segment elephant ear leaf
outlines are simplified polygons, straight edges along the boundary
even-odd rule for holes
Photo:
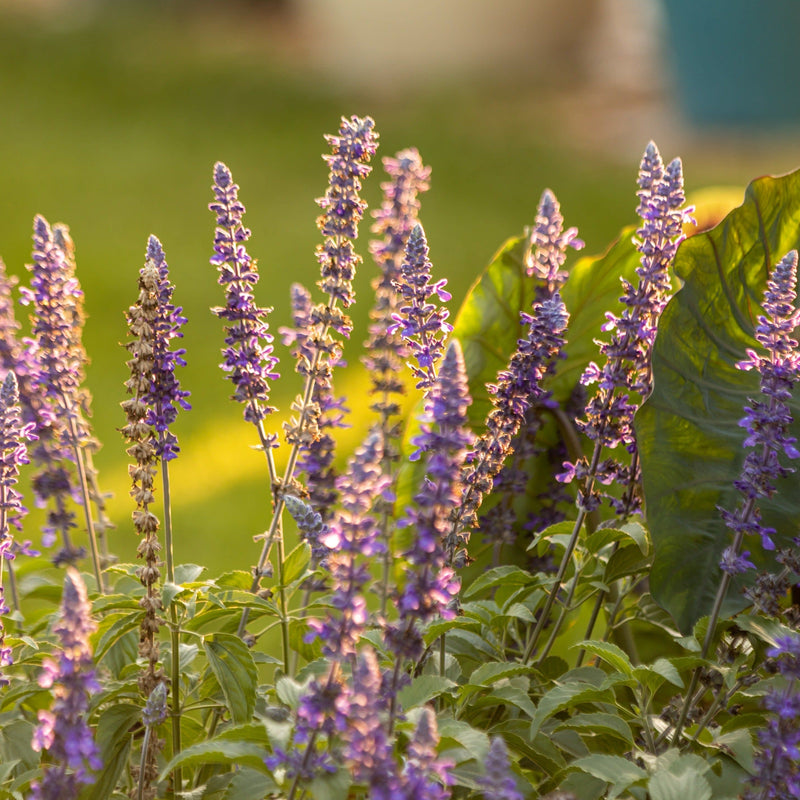
[[[640,452],[647,517],[656,552],[650,581],[653,596],[674,618],[681,630],[687,633],[698,619],[710,612],[720,577],[719,559],[733,537],[721,518],[719,508],[734,511],[742,498],[732,484],[739,476],[747,450],[743,446],[745,431],[739,425],[749,398],[759,397],[759,374],[736,369],[735,363],[744,359],[748,348],[763,352],[753,336],[769,272],[788,251],[800,247],[800,171],[779,178],[759,178],[748,187],[743,204],[729,213],[719,225],[682,243],[673,266],[682,284],[662,315],[653,352],[653,392],[636,416],[635,429]],[[776,494],[760,503],[764,524],[777,530],[776,544],[785,546],[796,533],[800,511],[800,472],[779,480]],[[774,568],[774,561],[754,539],[744,545],[759,568]],[[741,582],[730,589],[723,613],[731,614],[745,606]],[[800,397],[791,401],[792,435],[800,438]]]

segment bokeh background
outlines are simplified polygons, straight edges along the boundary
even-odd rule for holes
[[[123,310],[134,301],[147,238],[153,232],[164,244],[178,302],[189,319],[184,339],[189,365],[180,375],[194,407],[175,424],[183,452],[171,466],[177,560],[209,564],[213,573],[251,565],[257,551],[251,540],[269,521],[266,469],[219,368],[222,327],[209,310],[223,297],[210,257],[215,222],[208,208],[213,163],[222,159],[239,182],[260,272],[257,301],[274,307],[272,330],[289,323],[288,292],[293,280],[312,286],[316,278],[316,199],[327,188],[323,133],[335,133],[341,115],[372,115],[381,136],[380,156],[414,145],[434,172],[421,212],[437,276],[449,279],[452,313],[500,243],[533,222],[538,199],[545,186],[557,193],[568,225],[577,225],[590,253],[602,253],[622,226],[635,221],[637,167],[645,145],[653,138],[666,158],[682,155],[689,193],[720,184],[742,191],[750,179],[800,167],[797,87],[779,80],[799,73],[776,43],[783,31],[796,38],[800,25],[794,0],[710,0],[702,4],[670,0],[225,0],[214,2],[106,0],[1,0],[0,5],[0,251],[9,271],[26,282],[34,214],[69,224],[77,247],[78,274],[87,298],[88,385],[94,397],[94,429],[103,446],[96,459],[115,523],[111,549],[132,561],[136,544],[131,524],[122,412],[126,331]],[[355,331],[346,355],[352,367],[336,379],[354,412],[340,451],[345,456],[370,422],[360,359],[375,269],[367,254],[368,219],[360,243],[365,262],[356,282]],[[283,377],[273,392],[276,431],[299,387],[289,355],[280,347]],[[380,159],[363,192],[372,209],[380,203]],[[760,10],[755,21],[743,18],[748,6]],[[745,33],[729,30],[739,14]]]

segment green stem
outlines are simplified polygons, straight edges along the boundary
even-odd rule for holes
[[[143,796],[147,763],[147,755],[151,733],[151,726],[147,725],[145,729],[140,761],[140,770],[138,782],[137,796],[137,800],[143,800]]]

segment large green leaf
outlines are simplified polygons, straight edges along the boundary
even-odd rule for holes
[[[250,650],[240,638],[230,634],[218,633],[204,637],[203,643],[209,664],[221,688],[234,723],[245,723],[251,720],[254,709],[258,676],[256,667]]]
[[[718,507],[734,510],[740,498],[732,483],[739,475],[745,455],[743,430],[739,425],[747,399],[759,395],[758,374],[737,370],[734,364],[744,358],[746,348],[760,349],[753,335],[769,271],[789,250],[800,246],[800,171],[778,178],[762,178],[749,185],[743,204],[731,212],[717,227],[684,241],[675,259],[675,272],[684,284],[664,310],[653,354],[654,389],[634,421],[641,459],[648,522],[656,551],[650,582],[654,598],[672,615],[682,632],[689,632],[696,620],[711,610],[719,578],[718,559],[732,537],[720,517]],[[765,524],[775,527],[785,543],[795,534],[800,512],[800,471],[781,481],[777,496],[761,504]],[[723,613],[730,614],[744,606],[739,585],[730,591]],[[771,562],[756,541],[745,543],[757,564],[767,567]],[[793,436],[800,436],[800,401],[792,401]]]

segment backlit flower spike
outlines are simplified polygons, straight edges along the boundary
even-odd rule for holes
[[[408,363],[417,381],[416,387],[428,392],[436,379],[436,365],[444,353],[446,336],[454,329],[447,321],[450,311],[433,300],[435,294],[440,302],[448,302],[452,296],[444,289],[447,279],[431,282],[432,265],[428,258],[428,246],[422,226],[418,223],[410,233],[396,288],[401,295],[404,303],[393,317],[394,322],[389,328],[389,332],[399,330],[417,364]]]
[[[348,463],[347,468],[337,481],[340,498],[339,507],[326,532],[321,538],[321,543],[329,549],[328,566],[331,577],[332,596],[330,603],[335,612],[325,620],[311,620],[309,639],[317,637],[322,641],[323,654],[340,661],[355,656],[358,642],[367,625],[369,615],[364,591],[371,578],[368,562],[383,552],[384,543],[380,540],[378,522],[370,512],[375,498],[389,494],[389,478],[383,474],[380,465],[382,455],[381,438],[373,431],[356,451]]]
[[[222,351],[224,359],[221,366],[235,387],[232,398],[244,404],[244,420],[258,424],[275,409],[269,405],[270,383],[280,377],[276,370],[278,359],[273,353],[272,338],[266,318],[273,309],[257,307],[252,291],[260,278],[255,263],[244,247],[252,232],[241,224],[245,208],[238,198],[239,187],[233,181],[230,169],[220,161],[214,167],[213,189],[216,200],[208,206],[216,215],[216,228],[214,240],[214,253],[209,262],[219,270],[218,283],[225,288],[226,306],[212,308],[213,313],[226,322],[225,346]]]
[[[546,188],[541,196],[534,225],[528,234],[531,250],[526,267],[528,275],[536,277],[547,283],[547,296],[551,295],[562,286],[568,275],[562,268],[565,261],[567,248],[571,247],[576,250],[582,249],[586,244],[578,237],[578,230],[575,226],[564,231],[564,222],[559,203],[552,191]]]
[[[467,427],[467,409],[470,402],[462,351],[458,341],[450,342],[438,376],[428,395],[420,434],[411,441],[418,448],[416,455],[426,454],[426,475],[411,507],[407,508],[398,526],[412,528],[411,543],[401,556],[409,566],[404,584],[395,600],[400,620],[386,627],[385,634],[388,647],[401,659],[417,659],[422,652],[421,635],[417,626],[438,616],[449,620],[456,614],[450,606],[460,589],[460,582],[453,569],[447,563],[445,547],[450,528],[450,518],[459,501],[461,471],[467,449],[472,444],[472,436]]]
[[[5,645],[2,616],[10,611],[4,601],[4,562],[11,562],[16,557],[11,527],[21,529],[21,519],[28,512],[22,504],[22,497],[16,487],[19,477],[20,465],[29,463],[26,442],[36,438],[32,431],[34,423],[22,424],[20,418],[19,400],[16,377],[13,372],[8,372],[0,389],[0,485],[4,489],[0,495],[0,687],[9,684],[1,670],[12,663],[12,650]]]
[[[755,774],[749,779],[746,792],[741,796],[746,800],[781,800],[800,797],[800,635],[794,633],[777,639],[775,645],[766,652],[769,656],[777,660],[777,668],[785,682],[782,687],[770,689],[763,702],[767,710],[772,712],[766,727],[757,733],[760,750],[755,755]]]
[[[400,377],[410,353],[397,328],[390,331],[400,298],[396,289],[409,235],[417,221],[420,205],[419,194],[429,189],[430,167],[424,166],[417,149],[411,148],[397,152],[395,157],[384,157],[383,163],[390,180],[381,184],[383,192],[383,204],[373,214],[375,221],[370,230],[381,238],[370,241],[370,250],[381,273],[371,281],[376,298],[370,316],[369,339],[365,342],[366,354],[362,359],[371,379],[370,393],[374,398],[371,408],[379,415],[379,423],[385,439],[385,456],[388,463],[395,463],[399,457],[396,441],[402,428],[391,420],[400,414],[399,397],[405,393],[404,381]]]
[[[758,316],[755,337],[767,352],[761,355],[751,349],[747,349],[747,358],[737,363],[738,368],[746,371],[755,370],[760,373],[761,400],[751,400],[745,408],[746,415],[738,424],[748,432],[743,444],[748,450],[740,476],[733,484],[743,497],[735,512],[720,509],[727,526],[736,534],[735,543],[723,558],[722,568],[733,575],[744,566],[737,554],[743,535],[759,535],[763,549],[773,550],[775,545],[771,537],[776,531],[762,524],[757,503],[760,499],[772,496],[776,490],[776,480],[794,471],[793,467],[782,465],[779,455],[794,459],[800,458],[795,439],[789,433],[792,417],[788,403],[791,398],[793,386],[800,378],[800,354],[797,350],[798,342],[791,336],[800,319],[800,310],[796,308],[798,252],[792,249],[772,270],[764,296],[764,313]]]
[[[415,732],[409,743],[406,756],[406,765],[402,776],[406,798],[425,798],[425,800],[447,800],[452,796],[447,786],[451,782],[450,770],[453,766],[452,762],[439,758],[436,750],[439,740],[436,717],[432,709],[426,706],[420,716]]]
[[[91,616],[91,606],[80,573],[69,567],[65,577],[59,620],[54,629],[62,648],[57,662],[50,659],[44,661],[38,684],[43,688],[52,688],[53,702],[49,711],[39,711],[39,724],[34,734],[32,745],[35,751],[47,751],[48,759],[43,778],[32,785],[31,800],[71,800],[78,797],[82,785],[95,782],[91,772],[102,767],[99,751],[86,720],[90,695],[101,689],[96,680],[89,637],[98,628]]]
[[[40,400],[29,409],[39,441],[31,451],[31,456],[38,469],[31,483],[38,506],[47,507],[46,521],[42,528],[44,546],[50,547],[60,534],[64,545],[54,558],[56,564],[74,563],[84,555],[84,549],[75,547],[71,541],[71,530],[77,527],[71,505],[78,491],[70,462],[75,458],[74,446],[86,443],[88,431],[80,409],[80,385],[84,374],[85,354],[78,337],[83,324],[81,289],[75,277],[71,243],[63,226],[51,227],[41,215],[34,219],[33,262],[28,268],[32,274],[30,288],[21,288],[21,303],[31,306],[31,338],[22,340],[34,363],[30,380],[30,392]]]
[[[516,782],[510,772],[508,753],[504,740],[499,736],[494,736],[491,741],[490,748],[485,760],[485,774],[480,780],[484,800],[523,800],[521,793],[517,789]]]
[[[525,339],[520,339],[506,369],[498,373],[497,384],[487,386],[494,407],[488,416],[485,431],[476,441],[468,456],[463,472],[464,493],[456,510],[453,533],[459,533],[460,528],[469,531],[477,525],[477,511],[484,496],[491,491],[507,457],[513,450],[516,435],[525,420],[527,411],[535,404],[541,405],[550,402],[551,393],[542,388],[542,383],[555,359],[563,357],[564,336],[569,316],[560,294],[556,292],[553,296],[533,305],[533,314],[522,313],[522,321],[528,325],[528,333]],[[460,542],[449,545],[458,546]]]
[[[188,322],[182,315],[182,308],[174,306],[172,299],[174,288],[169,279],[169,271],[162,246],[157,237],[151,235],[148,240],[146,255],[147,263],[146,269],[151,269],[150,284],[156,302],[150,326],[152,333],[152,366],[149,389],[142,397],[149,407],[145,420],[157,433],[156,454],[165,461],[175,459],[179,451],[177,436],[169,429],[177,417],[178,408],[190,411],[191,407],[186,399],[191,392],[182,389],[175,374],[175,366],[186,366],[185,349],[171,349],[172,340],[183,337],[182,327]]]
[[[622,444],[633,456],[631,468],[610,459],[598,462],[598,470],[590,471],[586,458],[574,464],[565,463],[565,471],[556,477],[565,483],[577,478],[584,483],[578,502],[580,508],[590,511],[598,506],[601,497],[589,484],[616,482],[628,488],[622,500],[608,498],[619,514],[628,514],[640,511],[640,499],[635,489],[639,479],[639,468],[632,423],[634,413],[650,391],[652,383],[650,361],[658,320],[671,292],[670,271],[673,258],[683,237],[682,227],[692,209],[683,208],[685,201],[681,161],[675,158],[666,169],[655,144],[651,141],[645,150],[638,176],[638,213],[643,222],[634,240],[641,255],[637,272],[639,280],[636,286],[623,280],[624,295],[621,299],[626,307],[620,317],[608,312],[602,329],[611,333],[610,341],[599,344],[606,361],[601,368],[592,361],[581,378],[582,385],[598,384],[597,391],[587,404],[584,419],[577,421],[579,429],[595,442],[596,447],[613,449]]]
[[[357,266],[362,260],[355,252],[353,244],[358,235],[358,227],[367,205],[360,197],[361,181],[372,171],[369,162],[377,150],[378,138],[372,118],[352,116],[349,120],[343,117],[337,135],[326,135],[325,138],[331,148],[331,154],[322,156],[329,168],[329,184],[325,195],[316,201],[323,213],[317,218],[317,226],[325,238],[323,243],[317,247],[316,255],[321,269],[321,279],[317,285],[331,298],[331,305],[336,306],[339,301],[346,310],[354,301],[352,284]],[[341,336],[349,336],[350,326],[342,320],[342,324],[332,324]]]

